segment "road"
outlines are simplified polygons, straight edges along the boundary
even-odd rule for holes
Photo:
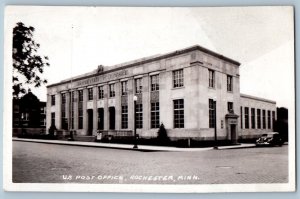
[[[144,184],[221,184],[244,183],[284,183],[288,182],[288,148],[285,144],[283,147],[257,148],[234,149],[224,150],[214,150],[190,152],[146,152],[127,150],[74,146],[13,141],[13,182],[18,183],[24,182],[29,183],[118,183],[129,184],[133,183]]]

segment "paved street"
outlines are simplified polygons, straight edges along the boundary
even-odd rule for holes
[[[13,141],[13,182],[40,183],[122,183],[159,184],[220,184],[243,183],[284,183],[288,182],[288,149],[287,145],[281,147],[216,150],[185,152],[146,152],[127,150],[63,145],[25,142],[19,141]]]

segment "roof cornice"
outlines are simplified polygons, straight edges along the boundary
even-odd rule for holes
[[[139,65],[142,65],[148,63],[175,56],[179,55],[193,51],[198,50],[203,52],[214,56],[226,61],[235,65],[240,66],[240,63],[234,60],[222,55],[212,51],[199,45],[195,45],[190,47],[179,50],[173,51],[172,52],[161,55],[155,56],[157,57],[152,57],[146,58],[142,60],[138,60],[135,62],[122,65],[119,67],[113,68],[109,70],[101,72],[101,75],[104,74],[110,73],[115,71],[122,70]],[[99,75],[99,73],[95,73],[86,76],[82,76],[77,78],[76,77],[72,79],[72,78],[68,80],[56,83],[46,86],[47,88],[67,83],[71,83],[73,81],[77,81],[97,76]]]

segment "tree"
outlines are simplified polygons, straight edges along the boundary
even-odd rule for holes
[[[44,67],[50,65],[48,61],[48,56],[41,56],[37,54],[38,49],[40,48],[40,44],[36,43],[33,39],[33,34],[35,30],[33,26],[26,27],[22,22],[18,22],[13,30],[13,50],[12,54],[13,62],[13,96],[18,98],[20,94],[24,94],[26,91],[23,84],[33,85],[35,87],[39,87],[43,84],[47,83],[46,79],[41,78],[41,75],[44,71]]]

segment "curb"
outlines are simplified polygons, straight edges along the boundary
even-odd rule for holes
[[[147,152],[154,151],[152,152],[161,151],[168,151],[166,150],[160,150],[150,149],[146,149],[136,148],[138,149],[131,148],[111,146],[96,145],[95,143],[91,144],[85,144],[85,142],[79,143],[77,142],[79,141],[65,141],[59,142],[61,141],[55,142],[47,141],[43,140],[27,139],[14,138],[11,140],[15,141],[26,142],[40,143],[49,144],[66,145],[74,146],[85,147],[89,147],[106,148],[114,149],[129,150],[138,151]]]
[[[164,152],[162,151],[169,152],[190,152],[203,151],[214,150],[214,148],[212,147],[196,148],[190,148],[162,147],[150,146],[140,145],[141,148],[134,149],[133,147],[134,146],[122,144],[124,145],[112,144],[102,144],[95,142],[88,142],[72,141],[50,140],[29,139],[23,138],[12,138],[13,141],[30,142],[36,143],[53,144],[64,145],[79,146],[88,147],[107,148],[114,149],[129,150],[145,152]],[[253,144],[245,146],[241,145],[227,146],[219,146],[217,150],[237,149],[252,148],[257,147]]]

